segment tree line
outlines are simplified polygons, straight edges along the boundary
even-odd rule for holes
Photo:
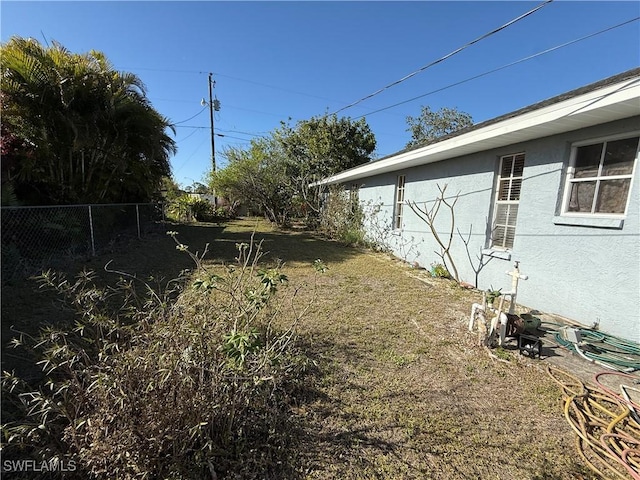
[[[247,148],[231,147],[223,151],[228,163],[226,167],[211,174],[209,183],[216,192],[234,201],[238,201],[263,214],[270,220],[280,225],[286,225],[292,217],[305,218],[309,223],[318,218],[320,207],[319,191],[309,186],[322,178],[371,161],[376,145],[375,137],[364,119],[354,121],[348,118],[338,118],[334,115],[317,117],[298,122],[294,127],[283,123],[268,136],[252,140]]]
[[[223,151],[228,164],[225,168],[212,173],[209,181],[210,187],[230,199],[249,205],[263,213],[272,221],[281,225],[287,224],[292,217],[303,218],[312,225],[318,222],[322,203],[321,189],[309,187],[321,179],[374,160],[373,156],[376,146],[375,136],[364,118],[356,121],[346,117],[339,118],[335,115],[325,115],[297,122],[293,127],[284,122],[268,136],[252,140],[247,148],[232,147]],[[435,112],[428,107],[422,107],[420,116],[406,118],[412,137],[405,148],[417,148],[444,136],[472,125],[471,116],[454,108],[443,108]]]
[[[0,106],[2,113],[0,144],[2,193],[2,204],[45,205],[145,202],[161,199],[161,192],[176,183],[171,179],[170,159],[178,149],[170,134],[175,132],[172,123],[150,104],[142,79],[131,73],[116,71],[103,52],[72,53],[56,41],[46,48],[32,38],[13,37],[0,47]],[[222,152],[229,164],[223,169],[209,173],[208,186],[232,202],[239,202],[279,224],[287,224],[292,217],[303,217],[312,222],[318,220],[321,193],[310,185],[323,178],[374,160],[376,139],[365,119],[356,120],[324,114],[292,125],[284,122],[266,136],[252,140],[248,147],[230,147]],[[472,124],[471,116],[450,107],[435,111],[423,106],[420,115],[406,118],[411,139],[405,147],[415,148]]]

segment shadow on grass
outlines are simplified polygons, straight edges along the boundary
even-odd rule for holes
[[[300,473],[302,478],[316,478],[313,474],[316,470],[324,476],[333,469],[337,472],[350,472],[350,478],[388,478],[376,462],[387,457],[411,478],[424,478],[428,472],[426,467],[403,454],[410,446],[402,435],[398,436],[395,432],[402,431],[407,427],[392,417],[374,421],[363,411],[354,410],[340,396],[328,394],[327,386],[332,385],[340,390],[347,390],[366,401],[371,386],[355,382],[347,372],[374,360],[359,348],[355,348],[348,342],[335,341],[326,335],[315,336],[302,335],[297,342],[317,367],[308,373],[305,386],[296,393],[297,410],[302,413],[297,422],[297,429],[288,457],[298,463],[291,468]],[[405,396],[399,392],[381,398],[381,402],[398,404]]]
[[[226,224],[172,224],[158,225],[156,232],[140,240],[136,238],[129,239],[126,243],[116,246],[112,252],[106,252],[86,260],[80,259],[56,264],[54,269],[72,279],[83,269],[95,271],[99,282],[114,284],[121,274],[104,271],[108,263],[109,269],[135,276],[155,287],[161,288],[170,280],[177,278],[183,270],[196,267],[185,253],[177,250],[175,241],[164,232],[169,231],[178,231],[177,239],[188,246],[192,252],[203,252],[208,243],[208,252],[204,261],[216,263],[233,263],[238,252],[235,244],[250,242],[252,234],[256,242],[262,241],[265,262],[272,263],[279,259],[286,264],[311,263],[319,257],[325,262],[338,263],[358,254],[358,250],[325,240],[306,232],[290,231],[286,232],[274,231],[271,226],[262,219],[249,218],[231,221]],[[8,348],[9,343],[22,332],[33,335],[44,325],[64,324],[73,320],[75,314],[61,307],[58,297],[54,292],[39,289],[37,281],[32,279],[17,279],[4,285],[2,291],[2,369],[32,376],[36,374],[32,365],[33,361],[24,350]]]
[[[213,227],[205,225],[184,225],[178,226],[173,230],[178,232],[177,239],[189,246],[192,251],[202,252],[206,244],[209,244],[206,260],[216,262],[233,263],[238,251],[236,245],[242,243],[249,243],[253,236],[255,243],[262,242],[262,249],[265,254],[264,260],[271,262],[278,259],[285,263],[310,263],[319,258],[325,262],[338,263],[358,254],[358,250],[321,238],[313,233],[292,231],[267,231],[261,230],[253,231],[249,222],[242,224],[231,223],[228,227]],[[236,228],[239,224],[245,228]]]

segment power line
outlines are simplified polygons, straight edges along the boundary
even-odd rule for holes
[[[225,109],[230,109],[239,110],[271,116],[277,117],[279,118],[288,117],[289,115],[281,113],[266,112],[257,110],[250,109],[233,105],[227,104],[225,102]],[[155,97],[149,97],[149,99],[155,102],[168,102],[179,103],[192,104],[195,102],[192,100],[170,99]]]
[[[215,135],[221,137],[234,138],[242,140],[250,140],[237,137],[234,137],[225,133],[217,133],[220,132],[226,132],[237,133],[257,137],[262,137],[263,135],[246,132],[239,131],[233,130],[222,130],[220,129],[215,132]],[[193,126],[181,125],[176,128],[189,128],[193,129],[198,130],[210,129],[210,127],[198,126]]]
[[[453,56],[478,42],[495,34],[534,13],[555,0],[545,0],[543,3],[523,14],[515,18],[503,25],[469,42],[448,54],[430,63],[407,75],[352,103],[333,112],[331,116],[352,107],[383,92],[383,91],[403,82],[423,71]]]
[[[237,80],[252,84],[269,88],[276,90],[308,97],[313,98],[335,102],[336,100],[324,97],[309,94],[293,90],[286,89],[281,87],[275,86],[236,77],[217,73],[216,75],[222,77],[231,78],[229,79]]]
[[[192,136],[196,133],[197,133],[197,130],[194,130],[185,137],[178,140],[176,141],[180,142],[184,141]]]
[[[215,133],[215,135],[220,137],[229,138],[237,140],[247,141],[247,142],[252,140],[250,139],[242,138],[228,135],[217,133]]]
[[[215,131],[217,135],[221,132],[227,137],[226,133],[234,133],[246,135],[254,137],[263,137],[270,132],[255,133],[230,129],[222,129],[216,128]],[[181,125],[177,128],[205,129],[207,129],[211,127],[185,125]]]
[[[225,103],[225,109],[231,109],[238,110],[272,116],[280,118],[287,117],[289,116],[287,114],[279,113],[267,112],[256,110],[246,108],[228,104]],[[174,99],[166,99],[150,97],[151,100],[156,101],[165,101],[179,103],[186,103],[193,104],[193,101],[182,100]]]
[[[243,138],[215,132],[214,135],[220,137],[229,138],[239,140],[247,141],[251,141],[251,139]],[[202,130],[207,129],[208,131],[211,127],[191,126],[180,126],[177,128],[191,128],[197,130]],[[248,134],[246,135],[251,135],[258,136],[260,135]],[[240,133],[245,133],[243,132],[237,132]]]
[[[631,23],[640,20],[640,16],[619,24],[559,45],[550,48],[510,63],[468,78],[406,100],[367,113],[355,118],[356,120],[377,113],[408,103],[416,100],[442,91],[468,82],[532,59],[537,57],[585,40]]]
[[[230,130],[218,129],[218,131],[222,132],[226,132],[242,134],[251,136],[260,137],[264,135],[262,134],[260,134],[248,132],[234,130]]]
[[[176,174],[192,159],[199,150],[203,143],[204,143],[205,139],[202,139],[200,143],[193,151],[183,162],[173,173]]]
[[[185,120],[179,122],[175,122],[173,125],[175,126],[193,119],[203,113],[206,108],[203,108],[201,111]]]
[[[149,68],[139,67],[135,68],[129,67],[122,67],[123,70],[135,70],[152,71],[170,73],[174,73],[197,74],[208,74],[208,72],[200,71],[187,70],[165,69]]]
[[[301,92],[259,82],[229,75],[222,74],[217,72],[213,72],[214,75],[244,82],[268,88],[298,95],[334,102],[338,102],[337,100]],[[199,71],[165,69],[145,68],[126,68],[126,70],[154,71],[158,72],[173,73],[196,74],[206,74],[209,72]],[[171,102],[176,100],[167,100]]]

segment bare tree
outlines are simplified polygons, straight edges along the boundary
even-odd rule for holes
[[[478,289],[478,280],[479,274],[484,267],[489,263],[493,257],[486,257],[481,251],[480,254],[476,254],[477,264],[475,264],[472,258],[470,251],[469,245],[472,232],[473,225],[470,225],[469,232],[465,238],[462,234],[458,228],[457,232],[464,244],[468,259],[475,276],[474,281],[474,286]]]
[[[429,226],[433,236],[440,247],[440,252],[434,251],[441,259],[443,263],[456,282],[460,282],[457,268],[450,252],[455,230],[455,218],[454,207],[459,197],[459,193],[450,201],[444,196],[447,188],[447,183],[442,187],[438,184],[439,195],[435,200],[432,206],[428,209],[425,201],[424,208],[419,207],[416,202],[407,201],[407,203],[414,213]],[[450,229],[448,229],[448,237],[443,241],[436,227],[436,219],[440,210],[443,205],[448,209],[450,220]]]

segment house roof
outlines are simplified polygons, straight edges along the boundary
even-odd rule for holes
[[[326,185],[340,183],[370,176],[440,161],[525,141],[596,125],[633,116],[640,115],[640,68],[636,68],[495,118],[471,126],[416,148],[406,149],[381,159],[339,173],[319,181],[314,185]]]

